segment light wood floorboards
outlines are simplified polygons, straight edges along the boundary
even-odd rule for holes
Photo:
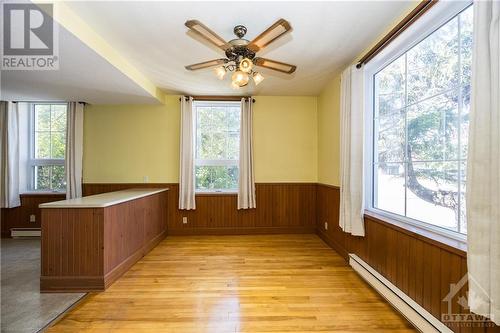
[[[315,235],[268,235],[262,236],[201,236],[169,237],[134,266],[105,292],[94,294],[52,327],[49,332],[174,332],[178,333],[205,332],[221,333],[231,332],[415,332],[410,324],[373,290],[347,265],[345,261]]]

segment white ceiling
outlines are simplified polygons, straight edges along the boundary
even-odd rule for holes
[[[232,94],[273,95],[318,95],[326,83],[372,43],[399,17],[416,3],[405,1],[279,2],[204,2],[69,1],[67,5],[133,65],[158,87],[168,93],[198,95],[228,95]],[[142,103],[153,103],[158,102],[126,76],[67,31],[60,28],[60,71],[4,71],[1,78],[3,99],[22,100],[81,100],[97,104]],[[260,56],[297,65],[297,72],[290,76],[267,70],[260,71],[267,77],[257,89],[252,85],[240,91],[231,90],[229,79],[220,82],[210,69],[193,72],[184,69],[185,65],[222,57],[221,51],[192,35],[184,25],[187,19],[198,19],[227,40],[235,38],[232,31],[235,25],[242,24],[249,28],[246,38],[250,40],[280,18],[288,19],[293,28],[292,32],[259,53]]]
[[[415,3],[407,1],[371,1],[359,2],[353,1],[331,2],[237,2],[107,2],[75,1],[68,3],[70,7],[155,84],[169,93],[183,93],[197,95],[242,94],[231,89],[228,78],[224,81],[217,80],[211,69],[193,72],[184,69],[185,65],[222,57],[223,53],[188,34],[184,22],[189,19],[198,19],[226,40],[235,38],[232,30],[235,25],[242,24],[248,28],[247,39],[251,40],[279,18],[286,18],[291,24],[294,31],[257,55],[297,65],[298,69],[293,76],[281,75],[276,72],[262,71],[266,78],[258,88],[250,87],[245,93],[260,95],[317,95],[328,81],[386,30],[391,24]]]
[[[22,71],[18,70],[1,72],[1,81],[0,98],[4,100],[25,101],[83,101],[93,104],[112,104],[157,103],[157,100],[150,95],[130,79],[71,34],[64,29],[59,28],[59,55],[60,63],[59,70],[39,71]]]

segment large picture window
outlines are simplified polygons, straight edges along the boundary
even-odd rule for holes
[[[31,146],[29,171],[31,182],[31,189],[37,191],[62,191],[66,190],[65,169],[66,136],[67,116],[67,103],[61,103],[51,104],[47,103],[31,103],[30,140]]]
[[[374,107],[373,123],[372,204],[374,208],[412,220],[432,225],[463,234],[467,231],[465,212],[465,187],[470,95],[472,39],[472,6],[470,6],[373,75]]]
[[[197,191],[236,191],[238,188],[238,175],[240,131],[240,102],[200,102],[193,103],[195,118],[195,182]]]

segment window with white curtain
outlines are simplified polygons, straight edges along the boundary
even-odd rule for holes
[[[370,80],[373,90],[373,129],[371,159],[371,208],[408,222],[435,227],[449,233],[466,234],[467,228],[465,209],[465,186],[470,97],[471,65],[473,26],[473,5],[459,12],[431,33],[422,38],[375,71]]]
[[[237,191],[238,187],[239,165],[240,117],[241,106],[240,102],[212,102],[196,101],[193,103],[195,122],[195,187],[197,191]]]
[[[29,125],[30,152],[28,175],[31,190],[40,191],[65,191],[66,187],[65,170],[65,166],[67,107],[67,103],[30,103],[30,127]]]

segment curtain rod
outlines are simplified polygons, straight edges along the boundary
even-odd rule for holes
[[[13,103],[33,103],[48,104],[55,103],[53,104],[64,103],[70,103],[66,101],[23,101],[17,100],[19,101],[10,101]],[[89,103],[82,101],[77,101],[77,103],[84,104],[84,105],[89,104]]]
[[[245,99],[249,99],[252,97],[248,96],[186,96],[185,97],[187,101],[189,97],[192,97],[194,101],[195,100],[202,101],[239,101],[243,98]],[[255,103],[256,99],[252,98],[252,104],[253,103]],[[182,97],[180,97],[179,100],[180,102]]]
[[[357,68],[361,68],[365,64],[367,63],[378,54],[394,40],[398,36],[408,28],[414,23],[426,12],[440,0],[424,0],[419,3],[420,4],[416,7],[406,16],[386,35],[371,49],[361,58],[356,66]]]

